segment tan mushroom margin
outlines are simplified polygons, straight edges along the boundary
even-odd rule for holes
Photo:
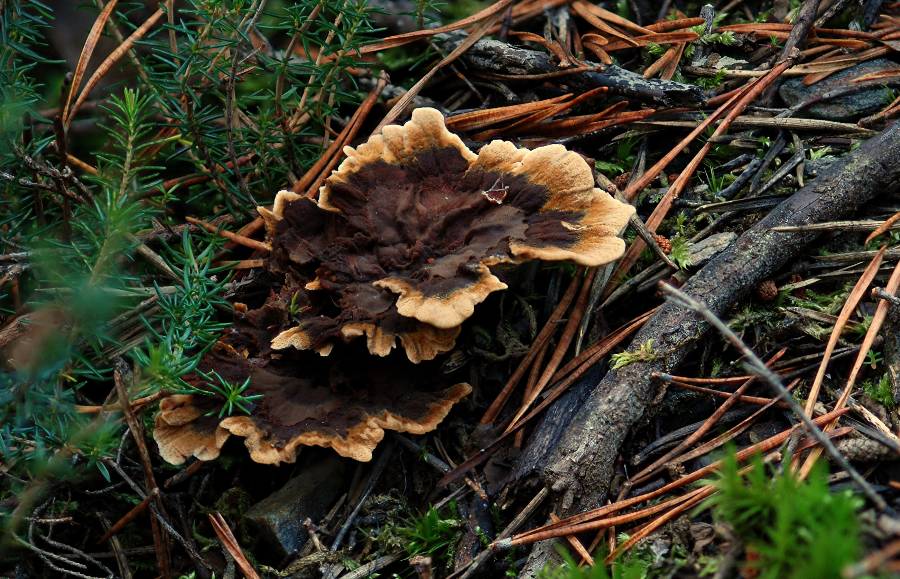
[[[204,461],[217,459],[225,443],[231,435],[242,437],[253,461],[262,464],[295,463],[300,447],[309,446],[330,447],[341,456],[364,462],[371,461],[374,450],[384,437],[386,430],[419,435],[433,431],[444,419],[456,403],[472,392],[469,384],[459,383],[437,393],[422,415],[413,417],[386,410],[364,415],[343,432],[337,432],[332,429],[307,430],[281,442],[271,435],[270,426],[261,423],[252,416],[232,416],[221,419],[213,415],[208,415],[195,405],[197,401],[192,395],[173,395],[163,399],[155,422],[154,435],[162,458],[170,464],[179,465],[191,457]]]

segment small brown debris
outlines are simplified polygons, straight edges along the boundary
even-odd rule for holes
[[[761,282],[756,288],[755,292],[758,299],[766,302],[775,300],[778,295],[778,287],[774,280],[768,279]]]
[[[657,244],[663,252],[667,255],[671,254],[672,245],[670,240],[664,236],[658,234],[654,234],[654,238]]]
[[[418,575],[419,579],[430,579],[433,577],[432,558],[428,556],[417,555],[410,559],[410,563]]]
[[[805,287],[795,289],[790,293],[794,296],[800,298],[806,298],[807,291]],[[792,273],[789,279],[789,284],[797,284],[803,281],[803,277],[797,273]]]

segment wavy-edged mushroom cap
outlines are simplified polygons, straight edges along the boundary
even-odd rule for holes
[[[222,401],[216,398],[197,395],[173,395],[163,400],[155,422],[154,436],[162,457],[171,464],[180,464],[192,456],[200,460],[215,460],[230,435],[242,437],[253,461],[264,464],[293,463],[302,446],[328,446],[342,456],[361,461],[371,461],[373,451],[388,429],[417,435],[433,431],[455,404],[471,391],[469,384],[459,383],[444,388],[428,389],[426,384],[435,382],[422,373],[399,367],[396,359],[372,359],[364,365],[347,361],[342,364],[329,364],[312,358],[299,363],[259,366],[256,361],[220,351],[204,358],[204,364],[232,383],[241,383],[250,377],[250,386],[244,395],[256,395],[249,416],[242,413],[220,418],[218,414]]]
[[[153,435],[157,443],[161,457],[168,463],[177,465],[184,463],[186,459],[192,457],[205,461],[217,458],[230,433],[219,425],[220,420],[212,413],[212,408],[205,408],[195,403],[195,397],[191,395],[177,394],[164,398],[160,403],[160,411],[156,417]]]
[[[592,170],[582,157],[558,144],[528,150],[500,140],[485,145],[476,156],[445,126],[443,116],[435,109],[419,108],[404,126],[388,126],[356,149],[345,147],[347,158],[326,181],[316,202],[289,192],[279,192],[273,211],[263,211],[273,248],[270,269],[315,272],[294,297],[298,323],[275,338],[273,348],[312,349],[326,355],[332,342],[365,335],[371,353],[385,356],[399,338],[411,361],[428,360],[453,347],[460,325],[490,293],[507,288],[489,269],[498,264],[536,260],[564,260],[595,267],[620,258],[626,245],[619,236],[634,210],[594,186]]]

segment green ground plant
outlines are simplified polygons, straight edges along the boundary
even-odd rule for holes
[[[882,373],[880,377],[867,380],[863,382],[860,386],[863,392],[869,397],[888,409],[892,409],[896,407],[892,382],[888,373]]]
[[[603,561],[605,556],[602,552],[597,554],[594,565],[580,565],[568,551],[559,548],[560,555],[563,559],[563,563],[558,565],[549,564],[539,572],[538,579],[645,579],[652,576],[651,571],[652,563],[648,557],[644,557],[638,552],[628,555],[622,560],[618,560],[607,566]]]
[[[619,369],[638,362],[649,362],[655,360],[658,354],[653,350],[653,339],[650,339],[639,346],[638,350],[618,353],[611,356],[611,369]]]
[[[461,521],[453,516],[443,516],[436,508],[431,507],[422,515],[411,519],[408,524],[397,528],[397,534],[405,540],[404,547],[409,557],[420,555],[435,557],[445,563],[453,560],[453,550],[461,532],[462,525]]]
[[[730,526],[744,542],[748,553],[754,553],[745,564],[762,578],[840,578],[844,567],[856,561],[862,549],[857,513],[863,502],[849,491],[833,492],[829,488],[827,471],[821,460],[805,480],[801,480],[787,467],[789,460],[784,461],[785,468],[773,474],[760,457],[754,458],[748,471],[742,474],[732,452],[725,459],[716,485],[719,491],[704,506],[711,507],[717,520]]]
[[[255,205],[270,203],[276,191],[305,173],[330,143],[321,137],[341,130],[331,125],[338,112],[357,105],[370,88],[360,86],[351,71],[371,66],[357,58],[355,50],[372,37],[371,9],[364,0],[337,3],[191,0],[179,4],[178,19],[162,18],[123,56],[109,76],[118,78],[95,88],[67,131],[58,116],[68,93],[67,66],[57,55],[51,31],[60,24],[50,5],[35,1],[0,1],[0,252],[25,271],[16,285],[0,282],[0,310],[6,317],[31,312],[19,318],[23,326],[50,325],[27,363],[0,374],[0,447],[5,475],[0,483],[0,521],[5,532],[0,543],[17,542],[21,524],[52,484],[98,474],[111,478],[105,462],[122,442],[123,425],[116,412],[84,413],[78,408],[101,404],[113,388],[113,369],[118,358],[128,361],[135,374],[127,389],[136,398],[164,391],[206,394],[221,401],[221,414],[244,413],[254,401],[241,388],[210,376],[206,384],[190,385],[183,380],[227,325],[231,277],[217,255],[223,246],[217,237],[184,228],[185,214],[210,219],[255,216]],[[101,33],[120,43],[149,17],[144,2],[119,2]],[[320,49],[327,59],[298,58]],[[8,261],[0,261],[0,279],[5,275]],[[92,169],[74,165],[72,154]],[[99,7],[83,6],[94,18]],[[74,32],[87,38],[88,28]]]

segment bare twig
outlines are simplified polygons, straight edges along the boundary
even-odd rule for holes
[[[529,519],[546,498],[549,493],[548,488],[541,488],[529,502],[497,536],[497,540],[508,539],[527,520]],[[449,579],[453,579],[457,577],[460,579],[468,579],[476,574],[479,568],[493,556],[494,551],[488,548],[475,557],[466,568],[452,575]]]
[[[380,477],[389,463],[395,447],[389,443],[382,451],[373,467],[363,492],[360,494],[358,502],[346,519],[336,535],[331,547],[332,552],[337,550],[342,543],[344,538],[355,520],[357,515]]]
[[[900,306],[900,298],[890,293],[886,292],[884,288],[876,287],[872,289],[871,294],[873,298],[882,299],[887,300],[891,304],[895,306]]]
[[[398,561],[402,558],[402,554],[395,553],[383,556],[361,566],[356,569],[341,576],[340,579],[364,579],[372,576],[382,569]]]
[[[154,496],[150,500],[155,502],[160,512],[164,513],[163,504],[159,496],[149,452],[144,436],[142,424],[137,418],[131,406],[126,381],[131,382],[131,376],[127,364],[120,358],[115,360],[114,375],[114,383],[124,416],[135,442],[144,472],[148,498]],[[155,546],[157,550],[157,560],[160,572],[164,576],[168,576],[170,572],[170,556],[168,542],[163,530],[155,518],[151,518],[151,527]]]

